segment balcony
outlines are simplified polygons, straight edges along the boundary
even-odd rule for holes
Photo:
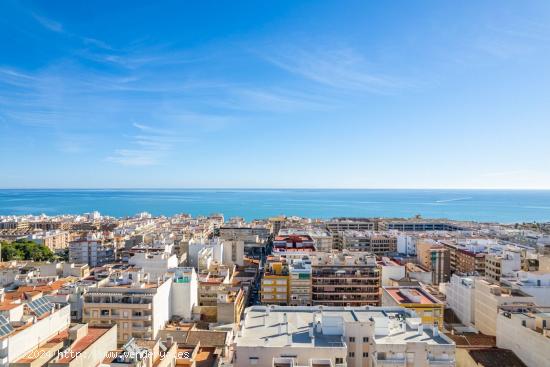
[[[388,358],[384,359],[374,359],[374,366],[377,367],[405,367],[406,365],[406,359],[404,358]]]
[[[455,361],[450,359],[428,359],[429,366],[446,367],[450,367],[455,366]]]

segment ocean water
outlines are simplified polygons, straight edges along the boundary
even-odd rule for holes
[[[178,213],[188,213],[194,215],[207,215],[213,213],[223,213],[226,217],[241,216],[248,220],[283,214],[317,218],[329,218],[342,216],[357,217],[410,217],[418,214],[427,218],[446,218],[460,220],[495,221],[504,223],[542,221],[550,221],[550,191],[512,190],[396,190],[374,189],[355,190],[277,189],[156,189],[144,190],[110,189],[64,190],[37,189],[30,190],[4,189],[0,192],[0,215],[43,214],[53,215],[69,213],[76,214],[97,210],[106,215],[117,216],[128,216],[144,211],[157,215],[172,215]]]

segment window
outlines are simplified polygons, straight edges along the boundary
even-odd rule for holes
[[[355,357],[355,353],[353,352],[349,352],[348,356],[351,358],[354,358]]]
[[[335,358],[335,364],[343,364],[344,360],[343,362],[343,358]]]
[[[354,343],[355,341],[355,337],[349,337],[349,341],[350,343]]]
[[[258,363],[259,358],[257,357],[250,357],[249,360],[250,364],[253,365],[257,365]]]
[[[363,343],[368,343],[369,341],[369,337],[363,337]]]
[[[368,352],[363,352],[363,358],[367,358],[368,356]]]

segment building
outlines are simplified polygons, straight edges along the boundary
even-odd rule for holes
[[[450,277],[450,255],[448,250],[442,247],[433,247],[429,250],[430,260],[430,268],[432,272],[432,284],[437,285],[443,283],[448,282]]]
[[[312,305],[341,306],[363,306],[367,305],[376,306],[380,305],[380,293],[381,271],[374,256],[370,253],[345,251],[338,253],[317,253],[311,256],[312,268],[311,272],[312,300]]]
[[[434,297],[423,288],[418,286],[402,286],[400,287],[383,287],[382,296],[382,306],[398,306],[413,310],[421,319],[423,324],[428,325],[435,325],[441,329],[443,328],[444,308],[444,304]]]
[[[392,285],[393,281],[401,279],[406,276],[406,271],[405,266],[398,263],[386,257],[384,257],[377,263],[381,271],[381,286],[388,286]]]
[[[478,252],[466,249],[457,249],[456,254],[456,268],[453,270],[459,273],[474,273],[480,275],[485,274],[486,262],[486,253],[482,252]]]
[[[273,243],[273,253],[281,253],[294,251],[305,252],[312,252],[316,250],[314,240],[308,235],[296,235],[293,234],[285,236],[278,236],[274,238]]]
[[[240,239],[226,240],[228,239],[222,241],[223,251],[223,257],[222,262],[226,265],[233,265],[244,266],[244,250],[245,244],[244,240]]]
[[[205,240],[201,238],[197,239],[190,239],[188,247],[188,265],[197,269],[199,268],[199,260],[204,258],[206,249],[212,249],[208,252],[211,254],[211,261],[215,261],[221,263],[223,262],[223,241],[218,238],[210,240]]]
[[[163,251],[157,252],[140,251],[142,252],[136,252],[129,258],[128,263],[131,265],[141,268],[145,273],[149,274],[149,279],[154,282],[158,279],[163,279],[168,271],[170,269],[178,267],[178,260],[177,256]]]
[[[550,314],[547,309],[543,309],[519,307],[504,307],[504,309],[500,310],[496,319],[496,331],[497,347],[502,348],[509,349],[515,353],[527,366],[547,366],[550,360],[550,345],[549,338]]]
[[[518,271],[520,272],[515,272],[513,277],[501,278],[501,284],[507,287],[519,290],[535,298],[535,303],[539,306],[550,307],[550,273],[542,272],[534,272]]]
[[[91,327],[86,324],[77,324],[69,329],[67,338],[68,348],[59,351],[54,359],[47,364],[48,367],[68,367],[97,366],[102,362],[107,351],[114,349],[117,345],[117,334],[116,325],[105,327]],[[25,365],[31,367],[37,362],[36,360]],[[16,367],[23,367],[21,362],[17,362]]]
[[[460,231],[464,229],[463,227],[453,223],[448,222],[444,222],[411,220],[407,220],[403,221],[395,221],[381,222],[379,225],[380,230],[397,230],[401,232],[416,232],[439,231]]]
[[[341,219],[337,220],[333,220],[326,223],[326,226],[329,231],[334,234],[340,232],[348,230],[365,231],[373,231],[378,230],[378,222],[374,220],[366,219]]]
[[[484,279],[476,278],[474,286],[475,287],[474,304],[474,313],[475,327],[482,333],[487,335],[496,336],[497,328],[496,322],[500,307],[507,305],[531,305],[535,303],[535,298],[526,294],[522,291],[504,287],[491,283]]]
[[[310,227],[306,229],[286,228],[279,230],[279,236],[300,235],[309,236],[312,238],[316,250],[322,252],[330,252],[333,248],[333,237],[331,233],[327,230],[323,228],[314,227]]]
[[[342,248],[351,251],[370,252],[379,255],[384,255],[389,253],[393,253],[397,251],[397,237],[389,233],[366,231],[347,230],[337,235],[342,237]]]
[[[288,265],[285,258],[268,257],[264,272],[261,281],[261,300],[262,304],[268,304],[289,305],[289,278]]]
[[[89,289],[84,296],[83,311],[83,321],[93,326],[103,326],[116,324],[118,332],[117,339],[118,343],[126,343],[131,337],[147,339],[155,339],[158,332],[170,318],[170,295],[172,278],[150,282],[142,271],[127,271],[117,276],[112,276],[106,284]]]
[[[311,262],[308,257],[307,259],[294,260],[290,260],[290,264],[288,266],[288,271],[289,275],[288,280],[288,285],[289,305],[294,306],[308,306],[312,305],[312,271]]]
[[[456,274],[453,274],[449,283],[446,288],[446,303],[449,308],[453,310],[453,311],[463,324],[467,326],[475,324],[475,277],[465,276],[460,276]]]
[[[51,250],[55,252],[67,248],[69,243],[69,232],[65,231],[56,230],[54,231],[44,231],[40,233],[34,233],[28,236],[27,239],[37,243],[38,244],[43,245],[47,247]]]
[[[521,253],[510,248],[505,250],[500,254],[487,254],[485,261],[485,276],[488,281],[499,283],[502,277],[513,277],[514,273],[521,270]]]
[[[70,306],[59,307],[49,302],[46,298],[40,296],[26,303],[8,305],[4,310],[0,316],[0,366],[7,367],[21,359],[29,358],[33,351],[47,343],[49,340],[68,328],[70,324]]]
[[[452,340],[440,333],[437,328],[425,328],[413,311],[400,308],[334,307],[317,306],[305,307],[255,306],[247,309],[239,331],[235,339],[235,352],[234,367],[263,366],[291,367],[296,366],[331,366],[335,367],[386,366],[454,366],[455,345]]]
[[[198,306],[198,279],[194,268],[188,267],[190,268],[176,268],[170,269],[170,273],[172,276],[172,288],[170,297],[171,307],[171,312],[173,316],[177,316],[185,320],[191,320],[193,313],[193,307]]]
[[[73,263],[82,263],[87,264],[92,267],[98,267],[115,261],[116,253],[116,249],[113,245],[104,243],[102,240],[90,235],[88,238],[71,242],[69,246],[69,261]]]
[[[164,342],[160,340],[139,340],[131,339],[123,345],[121,349],[106,349],[103,353],[104,357],[100,366],[103,367],[172,367],[180,364],[178,360],[178,345],[172,340],[168,340]],[[182,352],[181,357],[187,356],[185,352]]]

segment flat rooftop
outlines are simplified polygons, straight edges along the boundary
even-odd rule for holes
[[[384,291],[390,296],[399,304],[441,304],[441,302],[427,292],[427,291],[420,287],[383,287]]]
[[[318,306],[304,307],[292,307],[278,306],[274,307],[254,306],[246,310],[241,336],[236,337],[236,346],[265,347],[300,347],[319,348],[328,347],[335,348],[339,347],[346,348],[346,344],[341,335],[324,335],[316,330],[312,339],[309,334],[313,321],[314,314],[320,315],[322,310],[323,316],[341,316],[344,323],[362,322],[379,321],[380,325],[386,324],[389,318],[396,319],[397,315],[403,318],[410,317],[410,312],[400,307],[322,307]],[[412,341],[446,345],[454,343],[444,335],[434,336],[431,329],[425,328],[421,334],[407,326],[405,331],[392,332],[391,335],[376,337],[383,342],[404,343]],[[287,325],[284,321],[285,314],[288,321],[288,334]],[[269,313],[265,312],[269,307]]]

